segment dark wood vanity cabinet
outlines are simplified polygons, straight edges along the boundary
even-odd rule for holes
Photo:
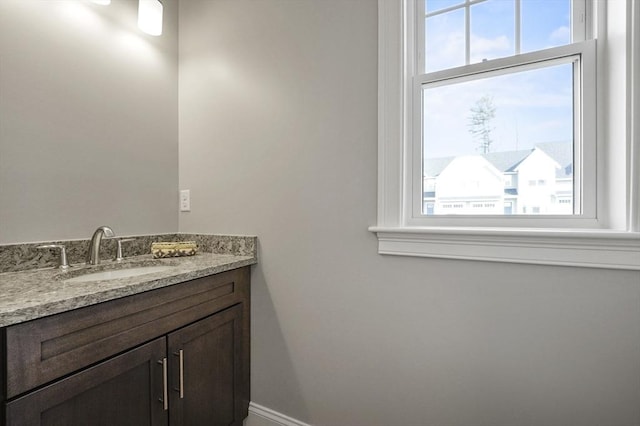
[[[5,425],[10,426],[85,426],[89,425],[130,426],[161,425],[180,426],[241,425],[248,413],[249,395],[249,267],[238,269],[8,327],[2,330],[5,348]]]

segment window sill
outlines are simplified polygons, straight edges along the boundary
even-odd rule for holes
[[[368,229],[378,235],[378,252],[382,254],[437,258],[532,264],[571,266],[631,270],[640,270],[640,233],[634,232],[603,230],[570,230],[483,228],[411,227],[383,227],[373,226]]]

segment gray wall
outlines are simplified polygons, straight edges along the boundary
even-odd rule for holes
[[[164,36],[157,38],[145,35],[137,29],[137,0],[114,0],[108,8],[83,0],[0,0],[0,243],[10,243],[61,239],[88,238],[98,225],[108,224],[120,235],[175,232],[178,226],[177,203],[178,164],[177,113],[177,3],[173,0],[165,1]]]
[[[633,272],[387,257],[376,254],[376,238],[365,229],[376,222],[376,1],[370,0],[182,0],[180,7],[180,99],[177,93],[177,2],[165,0],[165,36],[155,39],[140,34],[135,27],[136,0],[116,0],[106,9],[83,0],[0,0],[0,243],[87,237],[98,224],[110,223],[119,234],[171,232],[177,228],[176,195],[178,176],[178,103],[180,107],[180,187],[192,189],[192,212],[180,215],[180,231],[258,234],[260,243],[260,263],[253,272],[253,401],[316,425],[640,425],[640,278]]]
[[[377,2],[370,0],[188,0],[180,3],[180,187],[192,190],[192,212],[180,215],[180,231],[258,234],[261,260],[253,272],[252,401],[315,425],[459,425],[640,425],[640,279],[637,272],[387,257],[376,254],[376,237],[366,229],[376,221],[376,180]]]

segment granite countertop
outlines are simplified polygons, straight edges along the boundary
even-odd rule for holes
[[[0,273],[0,327],[6,326],[102,302],[147,291],[257,263],[256,256],[208,253],[204,252],[194,256],[165,259],[153,259],[151,255],[146,255],[131,257],[120,263],[108,261],[96,266],[77,266],[65,271],[54,268],[40,269],[17,272]],[[132,277],[100,281],[68,283],[64,280],[88,273],[126,267],[151,266],[164,265],[172,266],[170,270]]]

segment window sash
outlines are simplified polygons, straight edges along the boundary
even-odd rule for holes
[[[407,226],[488,226],[511,227],[552,228],[564,227],[595,228],[603,227],[596,214],[596,125],[595,96],[596,90],[595,39],[558,47],[522,54],[420,75],[410,76],[407,95],[408,105],[412,115],[412,122],[406,148],[407,155],[406,164],[404,221]],[[567,215],[449,215],[426,216],[422,213],[423,195],[422,187],[423,181],[422,85],[441,85],[532,69],[575,61],[579,64],[574,68],[574,205],[581,214]]]
[[[471,48],[471,30],[470,11],[472,6],[484,3],[489,0],[465,0],[460,4],[427,13],[424,0],[414,0],[408,13],[415,14],[415,35],[414,39],[415,47],[415,75],[424,74],[426,60],[425,56],[426,48],[425,31],[426,19],[446,13],[461,9],[465,9],[465,64],[470,66]],[[586,0],[571,0],[571,39],[572,43],[584,41],[594,37],[589,30],[591,11],[590,2]],[[521,54],[521,0],[514,0],[514,32],[515,52],[513,56]]]

